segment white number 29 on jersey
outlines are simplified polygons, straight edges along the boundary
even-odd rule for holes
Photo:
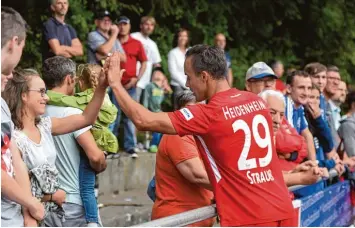
[[[235,134],[238,130],[243,130],[245,135],[245,140],[243,148],[240,157],[238,161],[238,170],[247,170],[252,169],[257,167],[256,158],[248,159],[247,160],[251,145],[251,137],[253,136],[257,145],[261,148],[268,148],[266,156],[262,158],[258,158],[259,163],[260,167],[265,167],[271,162],[272,158],[272,140],[270,135],[269,126],[266,119],[263,115],[258,114],[253,118],[252,125],[252,133],[248,125],[245,121],[240,119],[235,121],[232,125]],[[260,133],[259,135],[258,129],[259,123],[263,126],[265,130],[265,138],[261,138]]]

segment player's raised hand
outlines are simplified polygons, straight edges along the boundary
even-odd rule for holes
[[[122,84],[121,83],[122,76],[125,70],[120,68],[120,55],[122,55],[118,52],[114,52],[106,61],[104,66],[104,70],[106,73],[108,83],[111,87],[115,87]]]

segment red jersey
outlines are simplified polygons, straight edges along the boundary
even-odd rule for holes
[[[220,217],[222,226],[243,226],[280,220],[288,219],[293,217],[293,208],[279,165],[273,141],[272,119],[264,101],[256,95],[252,93],[238,90],[233,88],[216,94],[212,97],[207,105],[201,104],[187,107],[169,114],[171,120],[176,131],[180,136],[187,135],[194,135],[214,192],[217,206],[217,211]]]
[[[286,90],[286,86],[282,80],[280,79],[276,79],[276,83],[275,88],[277,91],[284,92]]]
[[[137,77],[137,71],[136,73],[137,65],[137,61],[143,62],[148,60],[147,59],[146,54],[144,50],[143,46],[141,42],[129,36],[128,40],[124,43],[121,43],[122,47],[124,50],[127,58],[126,62],[121,62],[121,69],[125,69],[126,70],[123,75],[121,81],[123,85],[127,84],[131,78],[136,77]]]

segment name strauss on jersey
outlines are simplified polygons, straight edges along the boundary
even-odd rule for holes
[[[259,100],[254,101],[239,105],[238,105],[231,107],[226,106],[222,107],[222,111],[226,120],[233,119],[253,112],[262,110],[266,109],[265,103]],[[251,172],[249,169],[246,174],[250,184],[259,184],[267,182],[274,181],[274,178],[270,169],[259,172]]]
[[[253,184],[259,184],[271,181],[274,181],[274,178],[272,174],[272,172],[269,168],[269,170],[265,170],[260,172],[252,173],[251,171],[247,171],[247,178],[248,178],[250,182],[248,183]]]
[[[261,110],[266,108],[265,104],[261,101],[254,101],[248,103],[231,107],[226,106],[222,108],[223,113],[226,120],[233,118],[236,118],[240,116],[248,114],[252,112]]]

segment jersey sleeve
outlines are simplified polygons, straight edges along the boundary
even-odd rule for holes
[[[205,134],[208,130],[210,125],[210,120],[206,111],[205,105],[199,104],[198,105],[194,105],[186,107],[168,114],[174,127],[176,131],[180,136],[189,135],[201,135]]]
[[[182,162],[199,156],[198,150],[196,145],[193,140],[193,139],[189,138],[193,136],[187,136],[183,137],[175,137],[175,139],[174,146],[170,148],[168,155],[171,160],[175,166]]]

